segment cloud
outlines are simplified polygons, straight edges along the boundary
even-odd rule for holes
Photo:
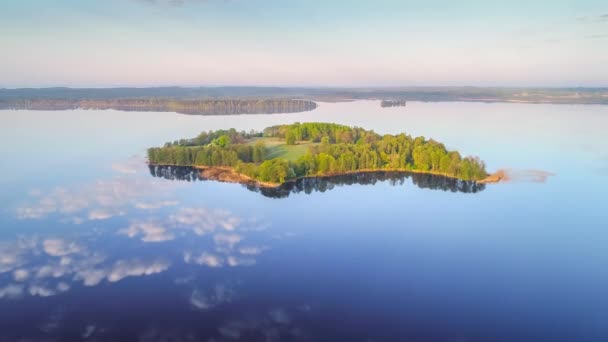
[[[75,277],[76,280],[82,280],[85,286],[94,286],[100,283],[106,276],[106,271],[101,269],[86,269],[84,270],[78,271]]]
[[[244,255],[258,255],[262,253],[265,249],[268,249],[266,247],[250,246],[244,246],[239,248],[239,252]]]
[[[197,289],[193,290],[190,299],[190,304],[195,308],[199,310],[207,310],[215,307],[224,303],[232,302],[234,295],[234,290],[226,285],[219,284],[215,286],[207,293]]]
[[[103,220],[108,219],[115,216],[121,216],[125,214],[124,212],[115,210],[101,209],[95,209],[90,211],[89,210],[88,216],[87,216],[89,220]]]
[[[239,217],[232,215],[229,211],[221,209],[193,208],[182,208],[176,213],[170,216],[170,221],[176,226],[192,230],[195,234],[200,235],[215,231],[217,229],[221,229],[229,231],[233,231],[240,225],[241,221]]]
[[[227,247],[231,249],[244,238],[242,236],[238,234],[223,234],[221,233],[219,234],[214,235],[214,240],[216,244],[223,247]]]
[[[189,251],[184,254],[184,261],[187,263],[193,263],[206,266],[213,267],[222,267],[224,263],[223,257],[219,256],[205,252],[198,256],[193,256]]]
[[[18,219],[41,219],[53,214],[60,214],[70,219],[75,223],[80,223],[84,217],[90,220],[101,220],[120,215],[124,215],[126,210],[133,207],[141,209],[157,209],[165,206],[176,205],[177,201],[171,201],[165,198],[169,191],[179,186],[179,183],[163,182],[153,178],[146,178],[121,175],[108,180],[99,180],[95,182],[84,184],[70,188],[57,187],[45,193],[38,190],[24,203],[16,209],[15,213]]]
[[[13,277],[15,281],[20,282],[22,282],[26,280],[30,277],[30,272],[26,269],[16,269],[13,273]]]
[[[145,262],[138,260],[125,260],[117,261],[107,276],[108,281],[112,282],[116,282],[128,277],[134,276],[151,275],[163,272],[169,268],[170,264],[168,261],[160,259],[152,262]]]
[[[25,262],[24,257],[24,250],[17,245],[5,243],[0,243],[0,273],[2,273],[10,271],[17,267],[21,266]]]
[[[24,291],[24,289],[23,285],[17,284],[8,284],[8,285],[2,288],[0,288],[0,298],[4,298],[13,299],[21,297]]]
[[[120,234],[125,235],[131,238],[138,236],[141,236],[141,240],[145,242],[160,242],[172,240],[175,238],[174,234],[170,232],[165,228],[159,224],[154,222],[136,222],[131,224],[128,228],[123,229],[118,232]]]
[[[52,288],[41,285],[31,285],[28,290],[29,294],[33,296],[47,297],[56,295],[60,293],[68,291],[70,287],[67,283],[63,282],[59,282],[54,289]]]
[[[256,260],[252,258],[248,257],[243,257],[229,256],[227,259],[228,265],[233,267],[240,266],[250,266],[256,264]]]
[[[53,277],[51,278],[59,278],[69,273],[70,273],[70,269],[67,267],[59,265],[45,265],[41,267],[40,267],[36,273],[35,278],[40,279]]]
[[[145,161],[141,157],[135,156],[125,161],[113,163],[111,166],[112,170],[124,174],[137,174],[138,170],[142,170],[145,165]]]
[[[135,203],[135,207],[139,209],[145,209],[143,210],[152,209],[158,209],[164,207],[177,205],[180,202],[176,201],[172,201],[164,200],[166,201],[146,202],[139,202]]]
[[[79,252],[81,251],[81,247],[75,243],[66,241],[61,239],[48,239],[43,242],[43,248],[45,252],[49,255],[54,256],[63,256]]]

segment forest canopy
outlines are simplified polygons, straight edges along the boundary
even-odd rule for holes
[[[381,135],[370,130],[330,123],[297,123],[289,125],[270,126],[261,132],[254,131],[246,132],[233,129],[203,132],[194,138],[168,142],[162,147],[148,148],[149,164],[230,168],[257,181],[280,184],[296,178],[332,175],[362,171],[406,171],[432,173],[465,180],[481,180],[487,176],[484,163],[478,157],[463,157],[456,151],[449,150],[440,142],[422,137],[412,137],[404,133],[393,135]],[[286,152],[285,156],[273,157],[274,151],[278,146]],[[296,149],[303,146],[308,146],[303,153],[298,154]]]

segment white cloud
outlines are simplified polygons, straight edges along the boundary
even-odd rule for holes
[[[232,248],[241,241],[243,240],[243,236],[242,236],[238,234],[224,234],[220,233],[215,235],[214,238],[215,243],[220,246],[225,246],[231,248]]]
[[[151,222],[134,222],[127,228],[120,230],[118,233],[132,238],[137,236],[141,236],[141,240],[145,242],[161,242],[171,240],[173,240],[175,237],[173,233],[167,231],[167,229],[157,223]]]
[[[150,209],[158,209],[163,207],[174,206],[175,206],[180,203],[177,201],[164,200],[162,201],[157,201],[153,202],[145,201],[135,203],[135,207],[139,209],[149,210]]]
[[[24,249],[19,246],[14,244],[4,243],[0,243],[0,273],[8,272],[21,265],[25,262],[24,257]]]
[[[70,285],[65,282],[59,282],[54,288],[39,284],[33,284],[29,286],[28,292],[33,296],[47,297],[56,295],[67,291],[70,289]]]
[[[162,182],[156,179],[136,177],[121,175],[108,180],[100,180],[93,183],[84,184],[70,189],[59,187],[45,193],[37,191],[38,195],[31,198],[29,202],[24,204],[16,209],[16,216],[21,219],[40,219],[52,214],[59,213],[78,223],[86,217],[90,220],[100,220],[124,214],[126,209],[134,206],[147,209],[152,209],[176,204],[176,202],[165,200],[159,196],[166,196],[168,190],[181,186],[176,182]]]
[[[108,281],[113,282],[119,281],[127,277],[134,276],[150,275],[160,273],[168,269],[171,264],[167,261],[160,259],[152,262],[145,262],[138,260],[121,260],[116,262],[110,271],[107,276]]]
[[[29,291],[30,295],[35,296],[46,297],[55,295],[58,293],[54,290],[40,285],[32,285],[29,287]]]
[[[82,250],[80,246],[75,243],[66,241],[61,239],[48,239],[43,242],[43,248],[46,253],[52,256],[63,256],[79,252]]]
[[[182,208],[176,213],[170,216],[170,221],[179,227],[192,230],[196,235],[203,235],[207,233],[213,232],[217,229],[221,229],[229,231],[233,231],[240,225],[241,221],[239,217],[232,215],[229,211],[221,209],[193,208]]]
[[[200,290],[196,289],[192,292],[190,299],[190,304],[195,308],[201,310],[207,310],[222,304],[227,303],[232,301],[234,296],[234,290],[222,284],[218,284],[207,294]]]
[[[19,298],[23,293],[23,289],[24,291],[23,285],[17,284],[8,284],[8,285],[2,288],[0,288],[0,298],[7,298],[12,299]]]
[[[38,269],[35,276],[37,279],[50,278],[50,277],[57,278],[61,277],[69,273],[70,273],[70,269],[64,266],[58,265],[48,264],[50,265],[45,265],[39,268]]]
[[[30,277],[30,272],[26,269],[16,269],[13,273],[13,277],[15,281],[22,282],[26,280]]]
[[[199,291],[194,291],[191,296],[190,299],[190,304],[196,308],[201,310],[205,310],[211,308],[212,304],[209,303],[209,299],[204,295],[198,292]]]
[[[244,255],[258,255],[262,253],[266,248],[267,247],[249,246],[242,246],[244,247],[239,248],[239,252]]]
[[[105,220],[111,218],[115,216],[121,216],[125,214],[124,212],[116,210],[102,209],[96,209],[89,211],[89,212],[87,216],[89,220]]]
[[[250,266],[256,264],[256,260],[252,258],[247,257],[243,257],[229,256],[227,259],[228,265],[233,266],[231,267],[240,266]]]
[[[81,270],[76,273],[75,280],[82,280],[85,286],[94,286],[98,284],[106,277],[107,273],[105,270],[97,269],[84,269],[86,270]]]
[[[201,265],[205,265],[211,267],[222,267],[224,263],[223,257],[219,256],[205,252],[198,256],[193,256],[191,253],[187,252],[184,255],[184,261],[187,263],[195,263]]]
[[[59,282],[57,285],[57,290],[60,292],[65,292],[69,290],[70,289],[70,285],[64,282]]]

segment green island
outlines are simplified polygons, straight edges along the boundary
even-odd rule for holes
[[[447,150],[442,143],[422,137],[412,137],[404,133],[395,135],[380,135],[371,130],[330,123],[297,123],[268,127],[262,131],[240,132],[234,129],[203,132],[194,138],[168,142],[162,147],[148,148],[148,160],[151,165],[191,166],[198,167],[206,178],[239,183],[252,183],[264,187],[273,187],[298,178],[327,176],[361,172],[398,171],[435,174],[468,181],[482,181],[488,176],[483,162],[478,157],[463,157],[456,151]]]

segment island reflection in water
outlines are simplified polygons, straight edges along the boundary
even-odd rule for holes
[[[251,191],[257,192],[267,197],[276,198],[285,198],[292,194],[323,192],[343,186],[356,185],[373,185],[379,182],[387,182],[393,186],[404,186],[410,178],[413,184],[422,189],[427,189],[466,193],[476,193],[484,190],[486,185],[471,181],[465,181],[438,175],[389,171],[381,172],[367,172],[330,176],[303,178],[288,182],[276,188],[263,188],[250,184],[242,185]],[[152,176],[172,180],[193,182],[211,180],[202,176],[200,171],[193,167],[148,165]]]

